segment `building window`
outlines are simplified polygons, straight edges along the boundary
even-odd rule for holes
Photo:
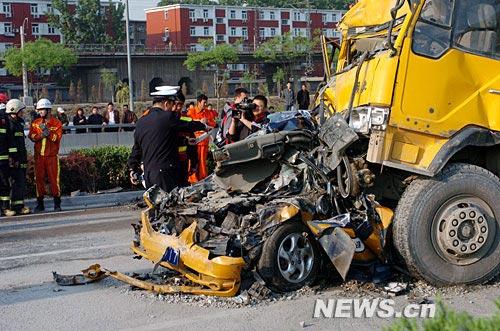
[[[328,21],[327,14],[322,14],[322,22],[325,23]]]
[[[203,18],[208,19],[209,15],[209,14],[208,10],[204,9],[203,12]]]
[[[53,9],[52,4],[47,4],[46,6],[47,10],[46,8],[46,14],[53,14]]]
[[[270,20],[275,20],[275,13],[276,12],[272,11],[268,14],[270,15]]]
[[[248,29],[245,27],[243,27],[242,30],[242,36],[247,37],[248,35]]]
[[[332,20],[333,22],[337,22],[337,15],[338,14],[334,13],[332,15]]]
[[[216,19],[217,24],[224,24],[224,18],[223,18],[220,17]]]
[[[264,20],[265,18],[265,13],[262,11],[260,11],[258,12],[259,20]]]
[[[217,41],[225,41],[224,35],[217,35]]]
[[[33,23],[32,26],[32,34],[34,35],[38,35],[40,31],[39,30],[39,24]]]
[[[210,33],[209,28],[209,27],[204,27],[204,36],[209,36],[209,31]]]
[[[55,35],[56,33],[55,27],[54,27],[50,25],[48,27],[48,34],[51,35]]]
[[[241,16],[242,16],[242,20],[247,20],[247,11],[242,11]]]
[[[270,30],[271,36],[275,36],[276,34],[276,29],[275,28],[271,28]]]
[[[236,29],[235,27],[231,27],[230,30],[230,35],[232,36],[236,36]]]
[[[3,3],[2,6],[2,13],[6,15],[8,17],[10,17],[12,14],[11,4],[9,3]]]
[[[165,39],[169,39],[170,37],[169,29],[167,28],[165,28],[164,33],[164,35]]]
[[[7,35],[12,35],[12,23],[4,23],[4,34]]]
[[[195,36],[196,34],[196,28],[194,27],[190,27],[190,34],[191,36]]]
[[[231,10],[230,13],[230,17],[231,19],[235,19],[236,17],[236,11],[235,10]]]
[[[281,22],[282,25],[289,25],[289,23],[288,19],[282,19]]]
[[[38,4],[32,4],[34,3],[30,4],[30,12],[33,17],[37,18],[39,17],[38,10]]]
[[[195,20],[195,11],[193,10],[189,10],[189,18],[193,20],[194,18]]]
[[[265,28],[260,28],[259,31],[259,35],[261,38],[265,37]]]
[[[197,46],[195,43],[194,45],[190,45],[190,51],[192,52],[196,52],[197,50]]]
[[[164,20],[168,20],[168,11],[165,10],[164,13]]]
[[[293,15],[293,20],[296,21],[301,21],[301,13],[299,12],[294,12]]]

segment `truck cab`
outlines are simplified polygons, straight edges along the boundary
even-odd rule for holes
[[[483,283],[498,275],[500,268],[500,16],[500,0],[361,0],[346,13],[339,25],[342,36],[341,44],[322,38],[325,69],[325,82],[318,94],[317,103],[322,118],[340,112],[361,138],[351,150],[352,168],[356,169],[360,156],[377,176],[372,189],[378,195],[395,201],[394,243],[399,256],[413,275],[438,285]]]

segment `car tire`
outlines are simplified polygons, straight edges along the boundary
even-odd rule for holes
[[[411,274],[434,285],[441,286],[460,284],[481,284],[490,280],[500,273],[500,179],[492,173],[475,165],[457,163],[446,166],[435,178],[420,178],[413,181],[402,195],[395,213],[394,228],[394,242],[397,252],[406,265]]]
[[[297,221],[290,221],[279,226],[269,238],[265,242],[263,246],[261,255],[257,265],[257,271],[266,283],[269,288],[277,292],[286,292],[293,291],[310,284],[315,280],[319,269],[320,259],[320,254],[316,242],[303,224]]]

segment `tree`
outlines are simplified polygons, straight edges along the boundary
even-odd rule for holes
[[[248,88],[251,96],[252,95],[253,95],[252,87],[254,82],[256,78],[255,74],[252,72],[245,72],[242,77],[241,79],[242,83],[246,85]]]
[[[101,10],[101,5],[99,0],[80,0],[73,11],[66,0],[53,0],[52,7],[60,13],[49,15],[49,22],[62,33],[65,44],[91,44],[118,43],[123,42],[125,34],[125,28],[122,22],[124,7],[122,3],[109,2],[105,9],[104,14]]]
[[[94,85],[91,86],[90,101],[93,102],[97,102],[98,100],[98,88]]]
[[[274,74],[273,77],[273,79],[276,83],[277,96],[281,97],[282,85],[285,79],[285,73],[283,69],[282,68],[278,68]]]
[[[71,101],[75,101],[76,97],[76,91],[75,86],[73,82],[74,81],[71,81],[69,87],[68,93]]]
[[[80,78],[77,83],[76,92],[76,100],[77,102],[81,102],[83,98],[83,86],[82,81]]]
[[[149,90],[145,80],[143,79],[141,82],[141,86],[140,90],[141,92],[140,97],[141,95],[141,101],[143,101],[143,102],[147,100]]]
[[[200,41],[205,50],[204,52],[193,52],[189,53],[184,63],[184,64],[188,70],[193,71],[197,69],[206,70],[213,70],[214,80],[214,88],[217,100],[217,109],[219,108],[220,92],[223,80],[219,74],[225,72],[220,68],[225,66],[229,63],[234,63],[238,61],[237,44],[229,45],[231,44],[223,44],[213,45],[210,40]]]
[[[114,99],[115,87],[118,82],[118,79],[113,71],[109,70],[108,70],[101,72],[101,80],[104,86],[104,88],[111,92],[112,100],[110,101],[114,102]]]
[[[24,49],[18,48],[11,48],[6,51],[4,55],[4,66],[12,75],[20,77],[22,74],[22,64],[24,63],[28,72],[32,75],[36,77],[38,73],[47,71],[48,70],[66,70],[77,62],[77,56],[71,49],[67,48],[60,44],[52,42],[46,39],[39,39],[34,42],[27,42],[24,47]]]
[[[118,103],[123,104],[124,104],[128,103],[129,99],[129,94],[130,92],[128,84],[124,82],[119,82],[117,85],[116,99]]]
[[[310,53],[311,53],[318,42],[317,36],[310,38],[300,36],[298,37],[293,37],[289,32],[283,35],[274,37],[263,43],[257,48],[254,54],[255,58],[268,63],[276,63],[281,64],[281,66],[285,71],[288,76],[293,76],[292,67],[301,59],[305,58]]]

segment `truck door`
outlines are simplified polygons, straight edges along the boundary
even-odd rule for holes
[[[401,114],[390,119],[397,122],[398,127],[425,132],[443,137],[448,137],[468,125],[475,125],[500,131],[500,0],[426,0],[413,32],[411,47],[407,59],[403,93],[400,106]]]

